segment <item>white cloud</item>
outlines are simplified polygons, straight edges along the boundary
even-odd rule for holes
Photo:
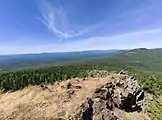
[[[154,30],[150,30],[137,32],[124,34],[119,35],[111,37],[94,37],[77,41],[66,42],[61,44],[51,44],[45,45],[27,46],[12,46],[6,45],[6,48],[4,44],[3,46],[5,47],[0,47],[0,53],[3,54],[11,54],[33,53],[52,52],[63,52],[74,51],[93,50],[98,50],[117,49],[129,49],[145,47],[148,48],[160,48],[162,44],[162,29],[156,29]]]
[[[42,0],[40,7],[40,10],[42,17],[37,17],[48,29],[48,30],[56,36],[65,39],[71,38],[82,35],[92,30],[98,26],[100,24],[92,25],[94,26],[89,26],[85,28],[79,27],[78,25],[74,25],[76,24],[70,22],[67,14],[66,10],[62,7],[61,6],[58,8],[53,5],[48,1],[46,0]]]

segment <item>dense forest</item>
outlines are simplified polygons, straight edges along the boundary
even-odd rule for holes
[[[9,72],[5,72],[0,74],[0,89],[5,91],[12,90],[18,90],[23,88],[29,85],[36,85],[45,84],[49,83],[52,84],[57,81],[60,81],[68,79],[75,77],[86,77],[88,73],[89,70],[95,70],[95,69],[111,71],[119,71],[123,69],[128,71],[139,79],[141,84],[147,92],[154,93],[154,94],[161,93],[162,85],[162,77],[161,72],[160,72],[162,68],[161,63],[162,54],[161,50],[146,50],[136,49],[138,50],[133,50],[123,53],[119,55],[115,55],[111,57],[105,57],[100,59],[88,60],[77,63],[73,63],[55,66],[54,66],[39,68],[24,69],[16,71]]]
[[[82,77],[86,76],[86,70],[91,69],[93,69],[94,66],[87,66],[89,65],[81,66],[68,65],[64,66],[60,66],[48,68],[36,69],[22,70],[14,72],[4,73],[0,74],[0,87],[1,89],[6,91],[9,90],[16,90],[21,89],[29,85],[38,85],[44,83],[44,84],[48,83],[52,83],[51,84],[57,81],[60,81],[68,79],[75,77]]]
[[[4,92],[11,91],[15,91],[21,89],[30,85],[53,84],[57,81],[61,81],[77,77],[81,77],[82,78],[87,77],[89,72],[92,70],[105,70],[109,72],[116,71],[124,70],[129,71],[129,74],[135,76],[139,81],[144,90],[149,93],[153,94],[156,98],[156,99],[150,102],[148,110],[151,118],[153,119],[157,118],[161,118],[162,107],[161,103],[162,99],[161,94],[162,96],[162,76],[161,72],[162,68],[161,61],[162,63],[162,51],[157,50],[155,51],[142,51],[137,50],[133,51],[127,52],[126,53],[110,57],[103,58],[99,59],[89,60],[71,63],[67,64],[57,65],[48,64],[52,66],[48,66],[40,68],[32,68],[13,71],[1,72],[0,75],[0,90]]]
[[[51,67],[36,69],[21,70],[13,72],[1,73],[0,76],[0,86],[1,90],[7,91],[10,90],[18,90],[23,88],[29,85],[37,85],[50,83],[51,84],[55,83],[56,81],[60,81],[65,80],[76,77],[82,77],[82,78],[87,76],[89,70],[93,70],[98,69],[98,70],[103,68],[103,65],[91,64],[77,64],[75,65],[68,65]]]
[[[129,73],[134,75],[141,81],[139,81],[145,90],[150,93],[155,94],[161,94],[162,92],[162,80],[161,82],[162,77],[161,75],[155,74],[152,73],[151,75],[148,73],[143,72],[134,70],[132,67],[127,67],[123,64],[118,63],[112,64],[112,61],[110,65],[106,62],[101,62],[95,63],[91,62],[93,63],[87,63],[68,65],[59,66],[51,67],[36,69],[21,70],[13,72],[1,73],[0,76],[0,89],[4,91],[13,90],[13,91],[21,89],[29,85],[51,84],[52,84],[56,82],[56,81],[60,81],[65,80],[72,78],[79,77],[84,78],[82,77],[87,77],[89,71],[92,70],[101,70],[114,71],[118,71],[122,69],[127,70],[129,70]],[[134,63],[133,66],[135,66]]]

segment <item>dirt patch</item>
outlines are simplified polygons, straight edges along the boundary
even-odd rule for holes
[[[105,84],[109,81],[111,81],[111,76],[108,76],[103,78],[99,77],[93,78],[86,78],[86,80],[83,80],[78,78],[70,80],[65,81],[60,83],[56,83],[55,85],[51,85],[43,86],[45,85],[37,86],[30,86],[22,90],[21,90],[11,93],[0,94],[0,120],[23,120],[28,119],[26,120],[45,119],[49,119],[61,116],[67,117],[74,112],[77,107],[89,97],[91,97],[95,89]],[[69,89],[66,88],[69,87],[69,84],[71,84]]]

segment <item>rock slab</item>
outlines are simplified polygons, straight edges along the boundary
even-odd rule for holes
[[[93,95],[92,98],[87,98],[87,99],[76,111],[72,119],[75,120],[123,120],[123,116],[122,115],[121,110],[123,110],[127,112],[132,112],[136,111],[140,112],[142,109],[142,104],[141,104],[144,98],[144,93],[140,86],[139,87],[138,81],[135,77],[129,76],[123,71],[120,72],[120,73],[115,76],[114,77],[114,81],[106,84],[103,86],[95,90]]]

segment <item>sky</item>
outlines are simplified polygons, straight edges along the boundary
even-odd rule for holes
[[[162,0],[0,0],[0,55],[9,54],[39,53],[50,52],[66,52],[73,51],[96,50],[120,49],[147,48],[162,48],[162,13],[161,9],[162,5]]]

